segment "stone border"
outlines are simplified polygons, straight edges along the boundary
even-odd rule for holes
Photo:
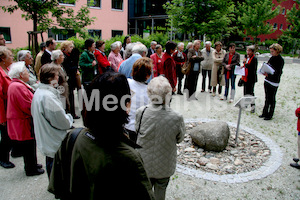
[[[199,170],[189,168],[182,165],[177,164],[176,171],[194,177],[214,181],[226,183],[240,183],[247,182],[253,180],[258,180],[264,178],[273,173],[280,167],[282,163],[282,159],[283,155],[278,145],[269,138],[262,134],[252,129],[246,127],[240,126],[240,128],[249,133],[254,135],[259,138],[267,145],[271,152],[270,158],[258,169],[250,172],[236,174],[224,175],[219,175],[212,173],[206,172]],[[184,123],[202,122],[206,122],[217,121],[219,120],[209,119],[195,118],[197,119],[186,119]],[[227,122],[228,125],[236,128],[238,124]]]

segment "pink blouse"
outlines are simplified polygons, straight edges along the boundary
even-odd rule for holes
[[[117,70],[119,63],[123,60],[120,54],[121,53],[116,54],[112,51],[111,51],[108,57],[108,61],[112,62],[111,63],[111,66],[115,72],[119,71]]]

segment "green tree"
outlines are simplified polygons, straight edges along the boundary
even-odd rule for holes
[[[290,29],[286,29],[286,30],[279,40],[282,44],[284,48],[284,51],[289,53],[292,50],[296,50],[299,48],[300,44],[300,10],[296,8],[296,4],[295,3],[291,10],[290,9],[287,13],[287,21],[290,25]],[[300,58],[300,53],[299,56]]]
[[[33,44],[34,42],[33,50],[33,54],[37,54],[38,46],[37,31],[46,31],[49,29],[53,29],[54,31],[60,28],[71,29],[83,36],[86,34],[84,28],[94,22],[95,18],[94,17],[90,18],[89,15],[90,12],[87,6],[81,7],[79,11],[75,15],[73,8],[67,8],[63,6],[59,6],[59,0],[8,0],[16,2],[14,5],[2,6],[2,9],[6,12],[12,13],[16,10],[19,9],[23,11],[22,17],[26,20],[32,20],[33,24]],[[62,2],[74,3],[77,1],[75,0],[65,0]]]
[[[235,28],[231,24],[234,19],[234,3],[230,0],[174,0],[170,2],[167,2],[164,6],[168,15],[169,19],[169,25],[177,29],[180,33],[189,33],[194,34],[196,38],[200,35],[206,34],[210,39],[220,40],[229,35]]]
[[[245,37],[246,36],[252,36],[254,39],[255,44],[257,47],[258,40],[258,36],[264,34],[270,34],[274,32],[271,25],[267,23],[267,20],[274,18],[279,12],[279,6],[274,9],[271,9],[275,7],[275,6],[272,2],[272,0],[245,0],[244,2],[240,3],[238,1],[237,11],[239,14],[238,21],[241,27],[239,31],[238,32],[241,36]]]

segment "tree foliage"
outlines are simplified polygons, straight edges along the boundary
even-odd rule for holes
[[[213,39],[220,40],[229,35],[235,28],[231,24],[234,19],[234,3],[230,0],[172,0],[171,2],[167,2],[164,6],[168,15],[169,19],[169,25],[173,26],[178,31],[182,33],[190,33],[195,35],[195,37],[206,34],[210,39],[215,40]]]
[[[252,36],[254,39],[256,45],[258,41],[257,37],[262,34],[270,34],[274,32],[272,28],[272,25],[268,24],[267,25],[267,20],[274,18],[279,12],[279,7],[272,9],[275,5],[272,2],[272,0],[245,0],[244,2],[240,3],[238,1],[237,11],[239,14],[238,21],[240,25],[241,29],[239,30],[239,34],[244,37],[247,36]]]
[[[81,36],[85,36],[86,32],[83,28],[93,23],[95,19],[94,17],[90,18],[89,15],[90,12],[87,5],[80,8],[80,9],[76,14],[72,8],[67,8],[64,6],[59,6],[59,0],[8,0],[13,1],[17,4],[6,6],[2,6],[2,9],[6,12],[12,13],[16,10],[19,9],[23,11],[22,17],[26,20],[33,20],[33,31],[46,31],[49,29],[53,29],[54,31],[60,28],[67,29],[72,29]],[[35,33],[34,37],[35,49],[36,50],[38,46],[37,36]],[[68,3],[73,3],[77,0],[68,0]]]

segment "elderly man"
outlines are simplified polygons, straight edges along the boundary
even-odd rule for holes
[[[44,42],[43,41],[40,45],[40,51],[37,55],[36,57],[34,69],[37,75],[39,74],[39,71],[42,65],[41,60],[41,58],[46,48],[46,43]]]
[[[26,83],[30,85],[34,91],[38,88],[37,78],[34,70],[33,69],[32,65],[33,59],[30,51],[26,50],[22,50],[17,53],[17,60],[20,61],[24,61],[29,74],[29,79]]]
[[[0,46],[6,46],[6,41],[4,37],[3,33],[0,33]]]
[[[41,62],[42,66],[45,64],[50,63],[52,62],[51,57],[52,51],[56,49],[56,43],[54,39],[52,38],[48,38],[46,42],[46,48],[41,58]]]
[[[155,48],[157,44],[157,42],[155,41],[151,41],[150,45],[150,49],[149,47],[147,56],[148,57],[150,58],[151,55],[155,53]]]
[[[145,57],[146,57],[147,53],[147,49],[146,46],[140,43],[137,43],[132,49],[132,56],[126,60],[120,65],[119,72],[123,74],[128,78],[131,78],[132,80],[132,69],[134,62],[140,58]]]
[[[208,75],[209,82],[208,85],[208,90],[211,94],[211,75],[212,67],[214,63],[213,57],[213,53],[212,53],[214,49],[211,46],[211,42],[209,41],[208,40],[205,44],[205,48],[201,50],[202,56],[203,54],[204,59],[201,63],[202,69],[202,78],[203,76],[202,83],[202,88],[201,92],[203,92],[205,91],[206,81],[207,73]]]
[[[190,71],[186,74],[187,82],[186,81],[187,85],[186,88],[188,91],[188,100],[190,100],[193,95],[193,100],[197,100],[197,99],[194,94],[196,91],[199,73],[200,73],[200,64],[203,59],[204,59],[200,50],[199,51],[201,42],[200,40],[195,40],[193,44],[193,48],[189,49],[187,57],[187,61],[190,65]]]

